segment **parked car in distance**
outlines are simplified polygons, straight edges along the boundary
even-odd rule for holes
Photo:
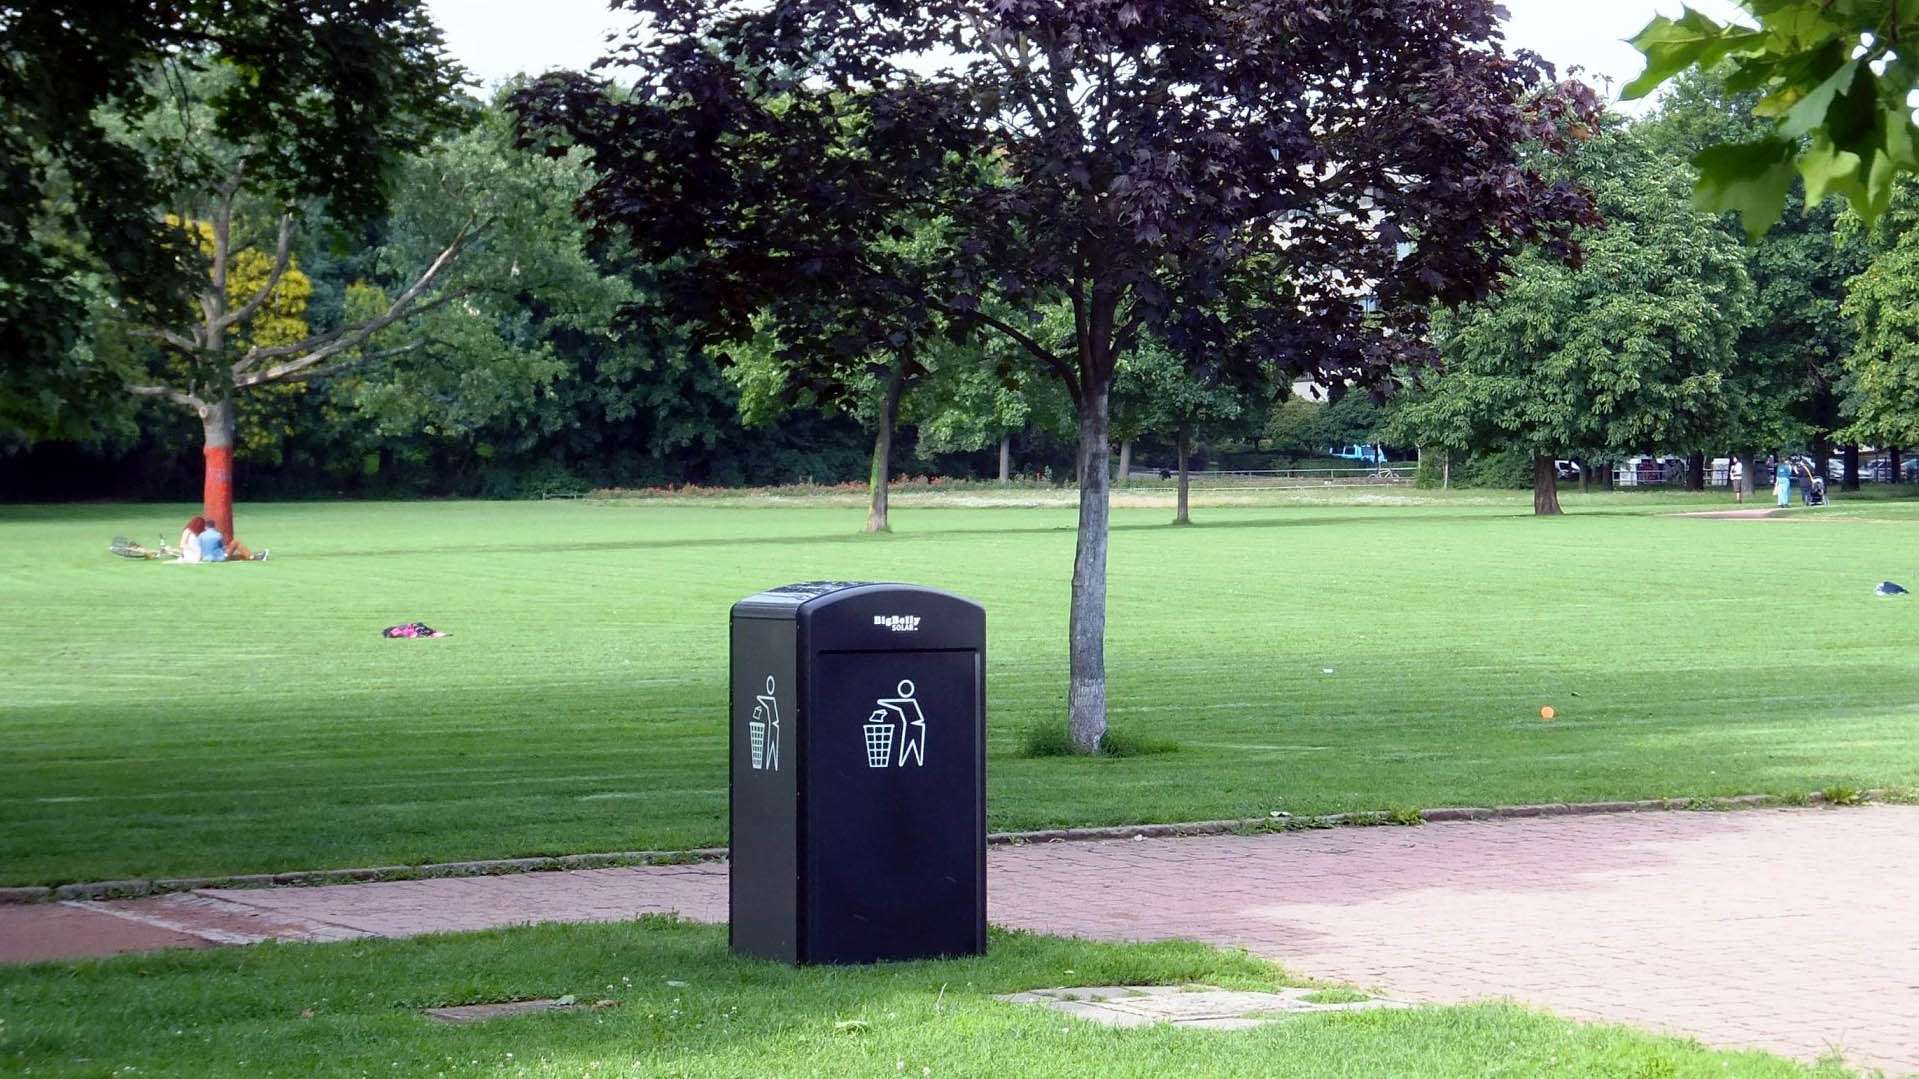
[[[1894,482],[1892,466],[1888,458],[1877,458],[1863,463],[1861,469],[1861,479],[1869,482],[1884,483]],[[1901,464],[1902,477],[1898,482],[1908,483],[1919,482],[1919,458],[1905,458]]]
[[[1578,462],[1570,460],[1555,460],[1555,471],[1558,479],[1564,481],[1573,481],[1579,479],[1582,473],[1582,468]]]
[[[1330,448],[1329,455],[1340,459],[1355,461],[1370,465],[1380,465],[1385,463],[1386,458],[1382,447],[1365,444],[1349,444]]]

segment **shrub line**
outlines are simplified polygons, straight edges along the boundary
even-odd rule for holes
[[[1265,817],[1177,823],[1069,828],[989,834],[991,846],[1275,833],[1336,828],[1652,812],[1729,810],[1818,806],[1828,803],[1825,792],[1812,792],[1800,798],[1765,795],[1475,807],[1440,807],[1412,812],[1359,812],[1297,817],[1281,813]],[[367,867],[211,877],[139,879],[71,883],[54,886],[0,887],[0,906],[55,901],[125,899],[202,890],[316,886],[623,867],[707,863],[726,859],[725,846],[684,850],[620,852]],[[1903,792],[1877,788],[1857,793],[1857,804],[1908,801]]]

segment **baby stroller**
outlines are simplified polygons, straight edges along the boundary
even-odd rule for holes
[[[1804,503],[1807,507],[1821,507],[1827,505],[1826,488],[1826,482],[1824,478],[1808,473],[1808,480],[1802,486],[1802,495]]]

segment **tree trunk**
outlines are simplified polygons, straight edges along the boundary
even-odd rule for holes
[[[1856,444],[1849,444],[1843,448],[1843,491],[1858,491],[1860,487],[1860,447]]]
[[[1706,489],[1706,474],[1707,460],[1703,451],[1696,451],[1688,456],[1688,472],[1687,483],[1689,491],[1702,492]]]
[[[1450,490],[1450,486],[1452,459],[1452,449],[1446,448],[1442,462],[1442,490]]]
[[[227,313],[227,283],[235,193],[232,187],[225,188],[211,218],[212,248],[207,287],[199,294],[204,321],[197,329],[199,347],[209,369],[218,374],[223,385],[209,388],[198,410],[203,424],[203,515],[215,524],[230,544],[237,539],[233,518],[233,456],[236,430],[234,394],[225,376],[229,366],[225,353],[229,337],[221,321]]]
[[[1190,429],[1182,424],[1178,430],[1176,436],[1176,448],[1178,476],[1175,525],[1190,525],[1189,503],[1190,457]]]
[[[1562,513],[1556,487],[1557,480],[1554,457],[1535,454],[1534,463],[1534,510],[1536,515],[1557,515]]]
[[[1009,432],[1002,435],[999,445],[998,472],[998,482],[1002,484],[1011,483],[1011,434]]]
[[[1608,460],[1601,460],[1595,465],[1601,472],[1603,490],[1610,491],[1616,490],[1616,478],[1613,463]]]
[[[892,442],[904,380],[905,360],[903,356],[890,368],[884,387],[869,480],[870,503],[865,531],[871,533],[891,531],[888,512],[888,496],[890,485],[890,459]]]
[[[1130,477],[1133,440],[1127,439],[1122,441],[1120,445],[1117,481],[1118,485],[1123,486],[1127,485]]]
[[[1759,454],[1755,450],[1743,449],[1738,452],[1738,458],[1741,463],[1741,473],[1738,496],[1742,501],[1753,496],[1756,489],[1756,474]]]
[[[1811,455],[1816,470],[1814,474],[1823,479],[1829,476],[1829,463],[1832,453],[1832,445],[1829,436],[1823,434],[1814,440],[1811,449]]]
[[[1069,734],[1075,750],[1089,754],[1097,752],[1106,730],[1106,688],[1103,647],[1106,616],[1106,572],[1109,516],[1108,427],[1109,386],[1103,379],[1088,377],[1081,388],[1079,444],[1080,498],[1075,562],[1071,593],[1070,640]]]
[[[1592,462],[1588,459],[1580,459],[1575,461],[1579,471],[1579,494],[1586,495],[1590,490],[1590,477],[1592,470]]]
[[[1903,482],[1902,458],[1900,448],[1896,447],[1888,447],[1889,481],[1896,484]]]
[[[204,432],[203,515],[214,522],[230,543],[236,538],[233,522],[233,453],[235,433],[235,412],[232,396],[225,396],[206,404],[200,411]]]

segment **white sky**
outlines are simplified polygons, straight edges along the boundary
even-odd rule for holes
[[[606,0],[430,0],[429,7],[445,33],[451,52],[485,83],[492,84],[517,72],[537,73],[554,68],[584,68],[602,53],[605,33],[630,27],[635,19],[628,13],[609,13]],[[1678,16],[1682,0],[1503,0],[1510,13],[1508,46],[1532,49],[1562,68],[1584,67],[1587,80],[1604,90],[1609,79],[1612,95],[1642,71],[1643,61],[1624,40],[1637,32],[1656,13]],[[1692,7],[1725,22],[1739,11],[1733,0],[1692,0]]]

